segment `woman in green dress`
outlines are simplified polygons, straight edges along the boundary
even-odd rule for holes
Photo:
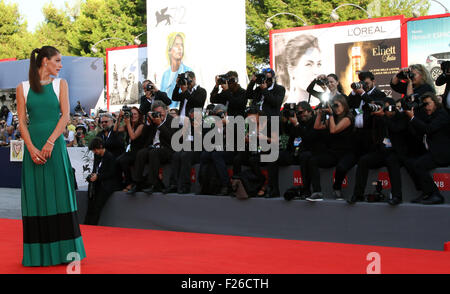
[[[86,256],[79,226],[74,185],[74,177],[64,138],[62,134],[70,118],[68,90],[67,81],[60,79],[54,79],[50,76],[57,76],[62,67],[61,61],[62,57],[56,48],[47,46],[32,51],[30,61],[29,80],[18,85],[17,90],[17,107],[21,134],[26,146],[23,159],[21,199],[23,228],[23,258],[22,265],[27,266],[49,266],[73,262],[73,255],[76,260],[82,260]]]

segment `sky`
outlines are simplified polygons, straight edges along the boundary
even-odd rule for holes
[[[18,3],[20,12],[26,19],[28,23],[28,30],[32,32],[36,29],[38,24],[44,20],[42,12],[42,8],[46,3],[51,2],[58,8],[64,8],[64,3],[68,1],[71,5],[75,0],[6,0],[6,2],[11,3]],[[431,0],[431,7],[430,5],[429,15],[436,14],[441,14],[445,12],[443,7],[437,3]],[[450,0],[437,0],[441,3],[450,10]]]

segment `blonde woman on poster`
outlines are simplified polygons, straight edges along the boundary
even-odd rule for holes
[[[10,161],[13,162],[19,162],[23,161],[23,156],[24,142],[20,140],[13,140],[11,141],[10,154]]]

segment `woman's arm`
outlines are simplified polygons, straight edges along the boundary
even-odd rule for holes
[[[19,129],[23,140],[30,154],[30,156],[34,163],[39,164],[44,164],[46,161],[45,157],[41,153],[33,144],[27,127],[26,106],[22,85],[21,84],[17,86],[16,91],[17,108],[19,123]]]
[[[334,119],[334,117],[335,116],[331,115],[329,121],[329,125],[330,133],[332,134],[336,134],[341,132],[348,128],[351,124],[351,122],[349,118],[347,117],[343,118],[336,126]]]
[[[320,109],[317,113],[316,119],[314,125],[314,129],[317,130],[321,130],[326,129],[326,125],[322,123],[322,116],[323,114],[321,110]]]
[[[137,127],[136,131],[133,130],[129,121],[129,119],[124,121],[126,122],[126,126],[129,136],[132,141],[138,138],[142,133],[143,127],[144,125],[142,124]]]
[[[60,93],[59,98],[60,104],[61,116],[54,130],[43,147],[41,153],[46,158],[50,158],[53,149],[54,143],[61,135],[64,131],[66,126],[70,120],[70,116],[68,84],[65,80],[61,79],[60,84]]]
[[[120,123],[122,119],[123,115],[123,111],[121,110],[120,109],[119,115],[115,123],[113,130],[115,132],[117,132],[120,125]]]

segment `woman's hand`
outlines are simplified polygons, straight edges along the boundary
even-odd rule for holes
[[[124,117],[124,121],[127,126],[130,125],[130,118],[128,117]]]
[[[45,142],[47,143],[43,146],[41,153],[41,154],[45,159],[49,159],[51,156],[53,148],[53,144],[52,146],[49,142]]]
[[[38,165],[42,165],[46,163],[46,159],[41,153],[38,149],[33,146],[32,148],[29,148],[29,152],[30,156],[34,163]]]

